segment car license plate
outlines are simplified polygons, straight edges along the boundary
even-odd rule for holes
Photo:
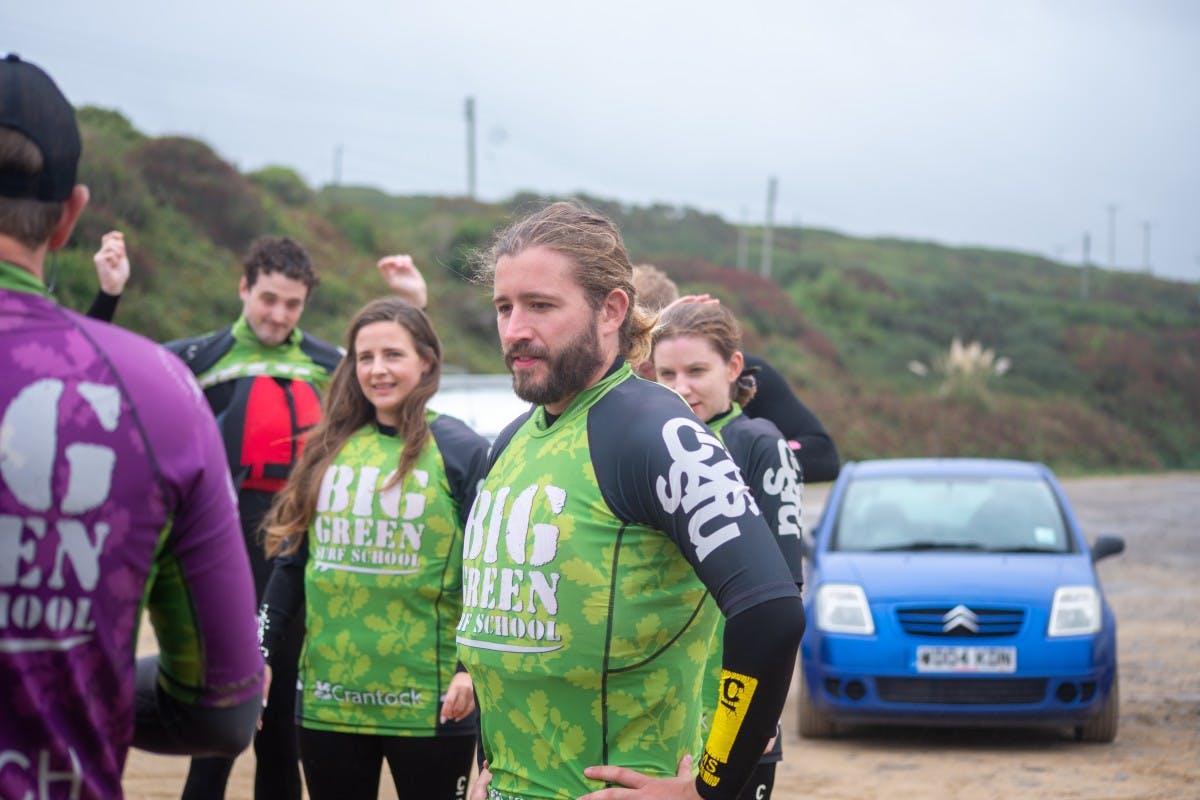
[[[1015,647],[957,646],[918,646],[916,657],[917,672],[956,673],[972,673],[979,672],[1012,673],[1016,670],[1017,655]]]

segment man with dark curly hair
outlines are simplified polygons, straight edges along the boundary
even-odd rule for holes
[[[166,344],[191,368],[219,424],[226,447],[229,470],[235,484],[245,546],[253,569],[256,597],[260,602],[273,564],[263,554],[260,526],[277,492],[282,489],[301,449],[300,435],[320,419],[320,397],[342,355],[337,347],[299,329],[300,316],[318,280],[306,250],[294,240],[266,235],[252,242],[243,259],[243,272],[238,288],[243,311],[234,323],[210,334]],[[297,661],[303,636],[302,619],[297,618],[274,655],[274,673],[269,700],[254,745],[256,760],[255,795],[257,799],[299,800],[301,793],[298,744],[293,720]],[[218,800],[223,797],[234,760],[218,757],[193,760],[183,792],[183,800]]]

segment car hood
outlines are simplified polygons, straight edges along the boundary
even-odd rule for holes
[[[871,602],[881,601],[934,599],[945,596],[969,594],[976,597],[1001,599],[1012,602],[1048,603],[1057,587],[1063,585],[1096,585],[1089,557],[1081,554],[1051,555],[1025,554],[938,553],[823,553],[817,580],[822,583],[841,582],[861,584]]]

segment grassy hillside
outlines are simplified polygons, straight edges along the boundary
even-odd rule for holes
[[[1096,269],[1089,270],[1086,295],[1080,270],[1031,255],[888,239],[859,239],[824,230],[776,229],[772,276],[759,276],[761,231],[745,230],[751,271],[736,270],[739,230],[717,216],[670,206],[633,207],[599,198],[583,198],[619,222],[634,261],[658,263],[688,291],[710,291],[732,307],[746,326],[746,349],[770,357],[827,425],[845,458],[940,453],[1038,458],[1065,470],[1200,468],[1200,293],[1194,285]],[[432,313],[454,369],[502,372],[488,292],[468,281],[469,252],[485,244],[493,229],[542,200],[526,194],[496,205],[443,197],[396,197],[365,187],[310,187],[286,166],[243,175],[201,142],[178,137],[146,138],[115,112],[86,107],[79,112],[86,146],[80,178],[90,186],[93,200],[70,245],[55,260],[59,297],[70,307],[86,307],[96,287],[90,259],[102,233],[115,227],[126,232],[135,272],[116,321],[159,341],[220,327],[238,313],[239,254],[253,237],[266,232],[291,236],[310,249],[323,280],[304,315],[304,327],[337,342],[352,311],[383,289],[373,265],[382,253],[411,252],[431,283]],[[948,350],[954,338],[980,344],[974,360],[951,362]]]

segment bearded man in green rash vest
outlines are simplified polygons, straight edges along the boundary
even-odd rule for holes
[[[501,344],[517,395],[536,405],[502,431],[491,450],[489,469],[467,523],[464,546],[464,612],[458,627],[459,656],[470,672],[480,702],[485,769],[471,798],[518,800],[650,798],[736,798],[777,727],[804,627],[804,611],[795,582],[729,453],[674,391],[635,376],[630,366],[647,356],[653,321],[636,303],[630,260],[613,222],[571,201],[550,205],[500,232],[482,261],[482,276],[491,282]],[[718,613],[726,617],[719,705],[706,742],[700,742],[701,685]]]

